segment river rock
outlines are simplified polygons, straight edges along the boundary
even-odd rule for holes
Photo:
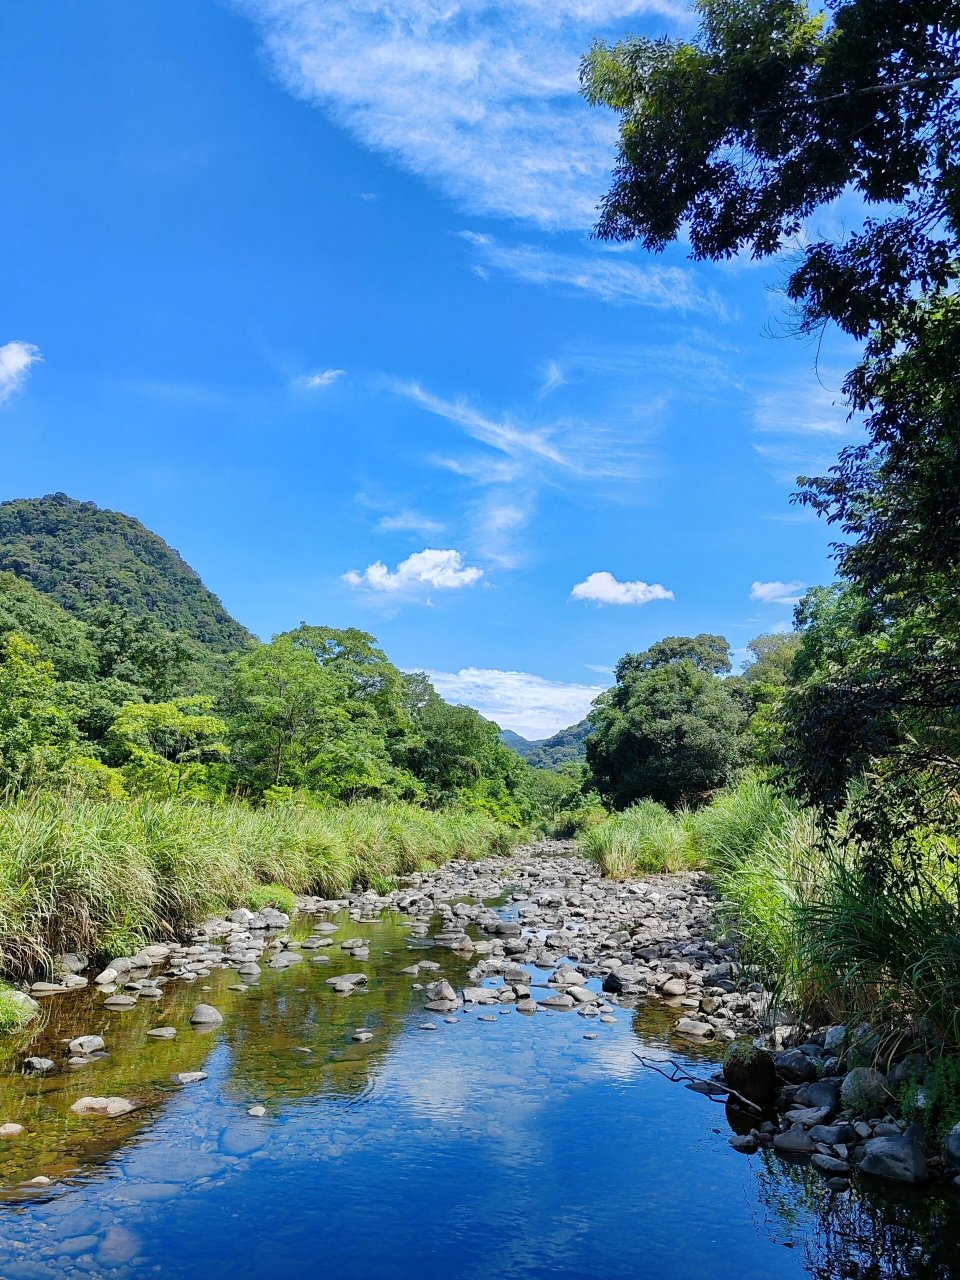
[[[457,1003],[458,999],[456,991],[446,979],[441,979],[435,982],[427,984],[425,988],[425,993],[430,1000]]]
[[[175,1038],[177,1034],[176,1028],[168,1026],[163,1026],[148,1030],[145,1034],[149,1037],[166,1040]]]
[[[124,1011],[136,1006],[137,1000],[136,996],[126,995],[118,993],[110,996],[104,1001],[104,1007],[116,1011]]]
[[[861,1174],[908,1183],[917,1183],[927,1180],[928,1168],[922,1142],[918,1134],[909,1132],[903,1135],[875,1137],[865,1143],[864,1154],[859,1166]]]
[[[782,1079],[791,1084],[800,1084],[814,1081],[817,1077],[816,1063],[799,1049],[787,1049],[776,1054],[773,1060],[778,1073]]]
[[[203,1003],[197,1005],[192,1012],[190,1019],[191,1024],[197,1026],[215,1026],[223,1023],[223,1015],[213,1006]]]
[[[125,1098],[114,1096],[110,1097],[83,1097],[70,1106],[70,1111],[82,1115],[95,1115],[113,1118],[121,1116],[134,1110],[134,1104]]]
[[[24,1132],[25,1125],[13,1122],[0,1124],[0,1138],[7,1138],[19,1135]]]
[[[857,1114],[865,1112],[883,1104],[889,1100],[886,1077],[873,1067],[856,1067],[846,1075],[841,1088],[841,1100],[845,1110]]]
[[[739,1094],[761,1106],[771,1106],[776,1097],[778,1089],[777,1073],[773,1058],[766,1050],[757,1047],[745,1040],[733,1042],[727,1052],[723,1064],[723,1076],[726,1083]]]
[[[32,1056],[25,1059],[23,1063],[23,1070],[29,1074],[38,1075],[46,1074],[54,1070],[56,1065],[52,1060],[38,1056]]]
[[[849,1162],[817,1151],[811,1158],[811,1164],[821,1172],[832,1176],[849,1174],[850,1170]]]
[[[746,1154],[753,1154],[758,1150],[759,1142],[757,1135],[753,1133],[747,1134],[738,1134],[733,1136],[728,1140],[731,1147],[738,1152]]]
[[[789,1154],[809,1154],[815,1150],[815,1143],[801,1127],[795,1127],[783,1133],[775,1134],[773,1140],[774,1149]]]
[[[716,1030],[711,1024],[684,1016],[678,1022],[675,1029],[679,1034],[698,1038],[711,1038],[715,1036]]]
[[[176,1084],[185,1085],[201,1082],[208,1078],[208,1074],[203,1071],[193,1071],[191,1072],[182,1072],[174,1074],[173,1079]]]
[[[99,1035],[84,1035],[71,1040],[68,1047],[72,1054],[87,1056],[105,1050],[105,1042]]]
[[[847,1028],[842,1025],[835,1025],[827,1028],[824,1037],[824,1051],[827,1056],[839,1056],[845,1048],[847,1039]]]

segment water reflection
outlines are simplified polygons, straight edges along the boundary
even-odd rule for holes
[[[677,1013],[658,1004],[618,1011],[612,1025],[573,1014],[467,1009],[452,1020],[422,1013],[422,995],[400,970],[415,958],[431,958],[455,985],[464,982],[470,962],[415,936],[400,917],[360,923],[343,914],[333,945],[285,971],[264,970],[260,982],[243,991],[228,971],[191,985],[172,983],[161,1001],[112,1015],[91,992],[61,999],[28,1052],[64,1061],[64,1041],[79,1033],[103,1034],[110,1056],[72,1072],[26,1080],[10,1060],[0,1081],[0,1119],[25,1123],[28,1132],[0,1147],[0,1176],[8,1203],[0,1206],[0,1277],[5,1280],[82,1276],[253,1277],[293,1268],[356,1280],[483,1278],[725,1280],[812,1277],[816,1280],[960,1280],[956,1212],[944,1197],[885,1200],[856,1191],[835,1195],[810,1169],[787,1165],[769,1152],[748,1159],[730,1150],[724,1108],[645,1069],[634,1055],[674,1057],[696,1075],[709,1075],[720,1049],[678,1042],[671,1033]],[[81,1094],[115,1094],[136,1100],[138,1110],[114,1122],[73,1116],[68,1107]],[[225,1023],[209,1036],[189,1030],[189,1012],[201,999],[223,1010]],[[359,968],[371,975],[362,993],[338,997],[325,979]],[[360,964],[335,945],[342,937],[368,937],[371,957]],[[180,1029],[175,1040],[151,1040],[146,1030],[165,1023]],[[173,1073],[203,1069],[208,1080],[175,1087]],[[38,1174],[54,1179],[52,1186],[23,1186]],[[374,1033],[365,1044],[350,1039],[359,1027]],[[253,1103],[266,1108],[263,1118],[247,1114]]]

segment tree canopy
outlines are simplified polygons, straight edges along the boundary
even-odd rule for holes
[[[598,792],[613,808],[622,809],[640,799],[651,798],[672,807],[682,803],[695,803],[733,778],[744,759],[743,733],[749,713],[735,686],[717,674],[730,668],[729,645],[721,636],[702,635],[695,637],[670,637],[639,654],[628,654],[616,666],[616,686],[598,698],[590,718],[595,733],[586,741],[587,761]]]

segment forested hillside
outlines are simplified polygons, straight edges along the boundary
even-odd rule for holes
[[[165,541],[134,518],[56,493],[37,499],[20,499],[0,504],[0,569],[13,573],[81,618],[88,618],[101,605],[119,606],[134,616],[148,615],[165,631],[176,632],[216,652],[227,653],[244,647],[251,635],[227,613],[219,599],[205,587],[196,573]]]

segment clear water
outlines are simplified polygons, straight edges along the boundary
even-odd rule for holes
[[[486,1008],[458,1013],[454,1025],[421,1009],[422,996],[398,970],[415,958],[433,958],[456,985],[469,964],[416,938],[397,916],[364,925],[344,918],[340,937],[368,935],[371,960],[358,963],[331,946],[329,965],[305,962],[285,971],[265,970],[260,984],[240,993],[229,971],[194,984],[172,983],[162,1000],[110,1015],[93,993],[58,997],[43,1035],[24,1051],[62,1058],[64,1037],[102,1033],[111,1053],[99,1062],[45,1080],[25,1079],[10,1060],[0,1081],[0,1121],[24,1122],[29,1132],[0,1144],[0,1278],[161,1276],[170,1280],[303,1276],[339,1279],[498,1280],[768,1280],[779,1277],[960,1279],[957,1201],[933,1196],[898,1201],[859,1193],[829,1193],[817,1175],[767,1154],[748,1158],[731,1151],[724,1108],[642,1066],[634,1052],[678,1058],[698,1074],[709,1074],[712,1056],[670,1039],[675,1012],[656,1007],[617,1010],[613,1026],[567,1013],[524,1015]],[[142,1106],[119,1120],[72,1116],[68,1106],[86,1094],[127,1096]],[[329,975],[359,969],[370,973],[368,993],[340,997],[324,984]],[[202,999],[222,1009],[226,1023],[207,1035],[189,1030],[189,1011]],[[172,1073],[203,1068],[207,1081],[182,1087],[171,1084]],[[177,1025],[173,1042],[145,1038],[149,1026]],[[349,1035],[363,1025],[376,1033],[370,1043],[354,1044]],[[22,1185],[39,1174],[55,1179],[50,1187]],[[258,1102],[268,1109],[262,1120],[246,1114]]]

